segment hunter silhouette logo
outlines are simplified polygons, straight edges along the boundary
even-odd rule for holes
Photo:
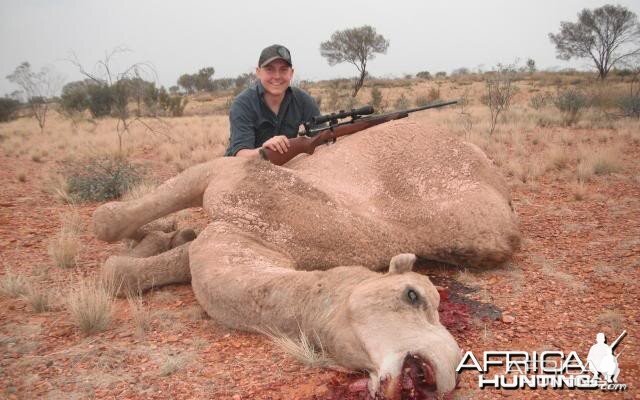
[[[478,387],[483,388],[489,387],[507,389],[545,388],[550,389],[599,389],[605,391],[625,391],[628,385],[618,382],[620,371],[618,359],[621,353],[615,354],[615,350],[627,333],[625,329],[611,345],[607,345],[604,333],[596,333],[596,343],[591,347],[584,363],[576,351],[567,352],[556,350],[527,352],[515,350],[501,351],[490,350],[485,352],[480,360],[470,351],[465,353],[456,370],[459,374],[462,370],[469,369],[478,371]]]
[[[603,379],[608,383],[618,383],[618,376],[620,372],[618,364],[618,356],[622,353],[614,354],[615,347],[619,344],[626,334],[626,329],[621,334],[610,346],[606,344],[606,341],[604,333],[598,333],[596,336],[596,343],[590,349],[587,358],[588,369],[593,375],[593,379],[597,380],[600,373]]]

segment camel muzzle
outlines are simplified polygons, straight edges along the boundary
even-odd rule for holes
[[[402,364],[400,375],[383,379],[380,385],[380,390],[375,397],[377,399],[392,400],[420,400],[443,399],[451,398],[453,392],[447,393],[443,393],[439,392],[434,367],[429,361],[419,355],[407,354]],[[457,384],[458,378],[455,379]]]

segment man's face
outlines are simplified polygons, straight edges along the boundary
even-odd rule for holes
[[[266,92],[267,93],[274,96],[282,96],[289,86],[293,75],[293,68],[284,61],[280,59],[276,59],[262,68],[258,67],[256,70],[256,75],[261,82]]]

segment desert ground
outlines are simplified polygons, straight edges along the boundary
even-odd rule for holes
[[[614,102],[630,85],[624,78],[612,78],[603,86],[590,74],[539,73],[520,76],[514,84],[518,89],[508,109],[500,115],[494,131],[490,134],[489,109],[481,100],[486,88],[482,76],[472,75],[437,80],[399,79],[378,82],[386,110],[439,99],[465,99],[464,105],[412,114],[411,120],[436,122],[442,130],[458,135],[482,148],[509,182],[513,203],[520,220],[522,247],[508,264],[489,269],[464,268],[421,259],[417,269],[445,288],[450,298],[443,306],[443,318],[462,348],[480,356],[484,350],[575,350],[584,359],[598,332],[604,332],[610,341],[626,329],[628,334],[619,347],[620,382],[628,385],[625,392],[477,389],[477,374],[465,371],[453,399],[500,398],[640,398],[639,340],[640,317],[640,120],[619,115]],[[126,399],[315,399],[366,398],[358,389],[364,375],[321,366],[321,355],[299,354],[261,335],[231,331],[209,319],[197,303],[189,285],[164,286],[128,299],[111,299],[92,284],[108,256],[124,252],[125,245],[99,242],[90,231],[91,214],[101,201],[79,201],[69,187],[69,174],[94,160],[112,157],[119,151],[115,118],[91,119],[86,115],[65,116],[53,109],[43,132],[28,114],[0,126],[0,253],[0,399],[78,399],[83,398]],[[124,134],[122,156],[143,171],[144,177],[124,196],[138,196],[191,165],[223,155],[228,139],[228,122],[225,112],[231,93],[193,95],[182,118],[143,119],[153,132],[140,123]],[[321,99],[323,111],[333,111],[348,103],[348,82],[304,84],[306,89]],[[554,104],[553,98],[569,87],[578,87],[590,101],[575,117],[562,112]],[[174,216],[178,226],[200,229],[207,223],[201,209],[188,209]],[[78,317],[78,310],[97,317],[107,317],[100,329],[88,329]],[[371,102],[369,85],[358,94],[355,105]]]

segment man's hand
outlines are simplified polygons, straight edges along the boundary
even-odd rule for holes
[[[280,136],[275,136],[269,139],[261,146],[270,150],[280,152],[278,153],[283,154],[287,152],[289,148],[289,139],[283,135],[278,135]]]

